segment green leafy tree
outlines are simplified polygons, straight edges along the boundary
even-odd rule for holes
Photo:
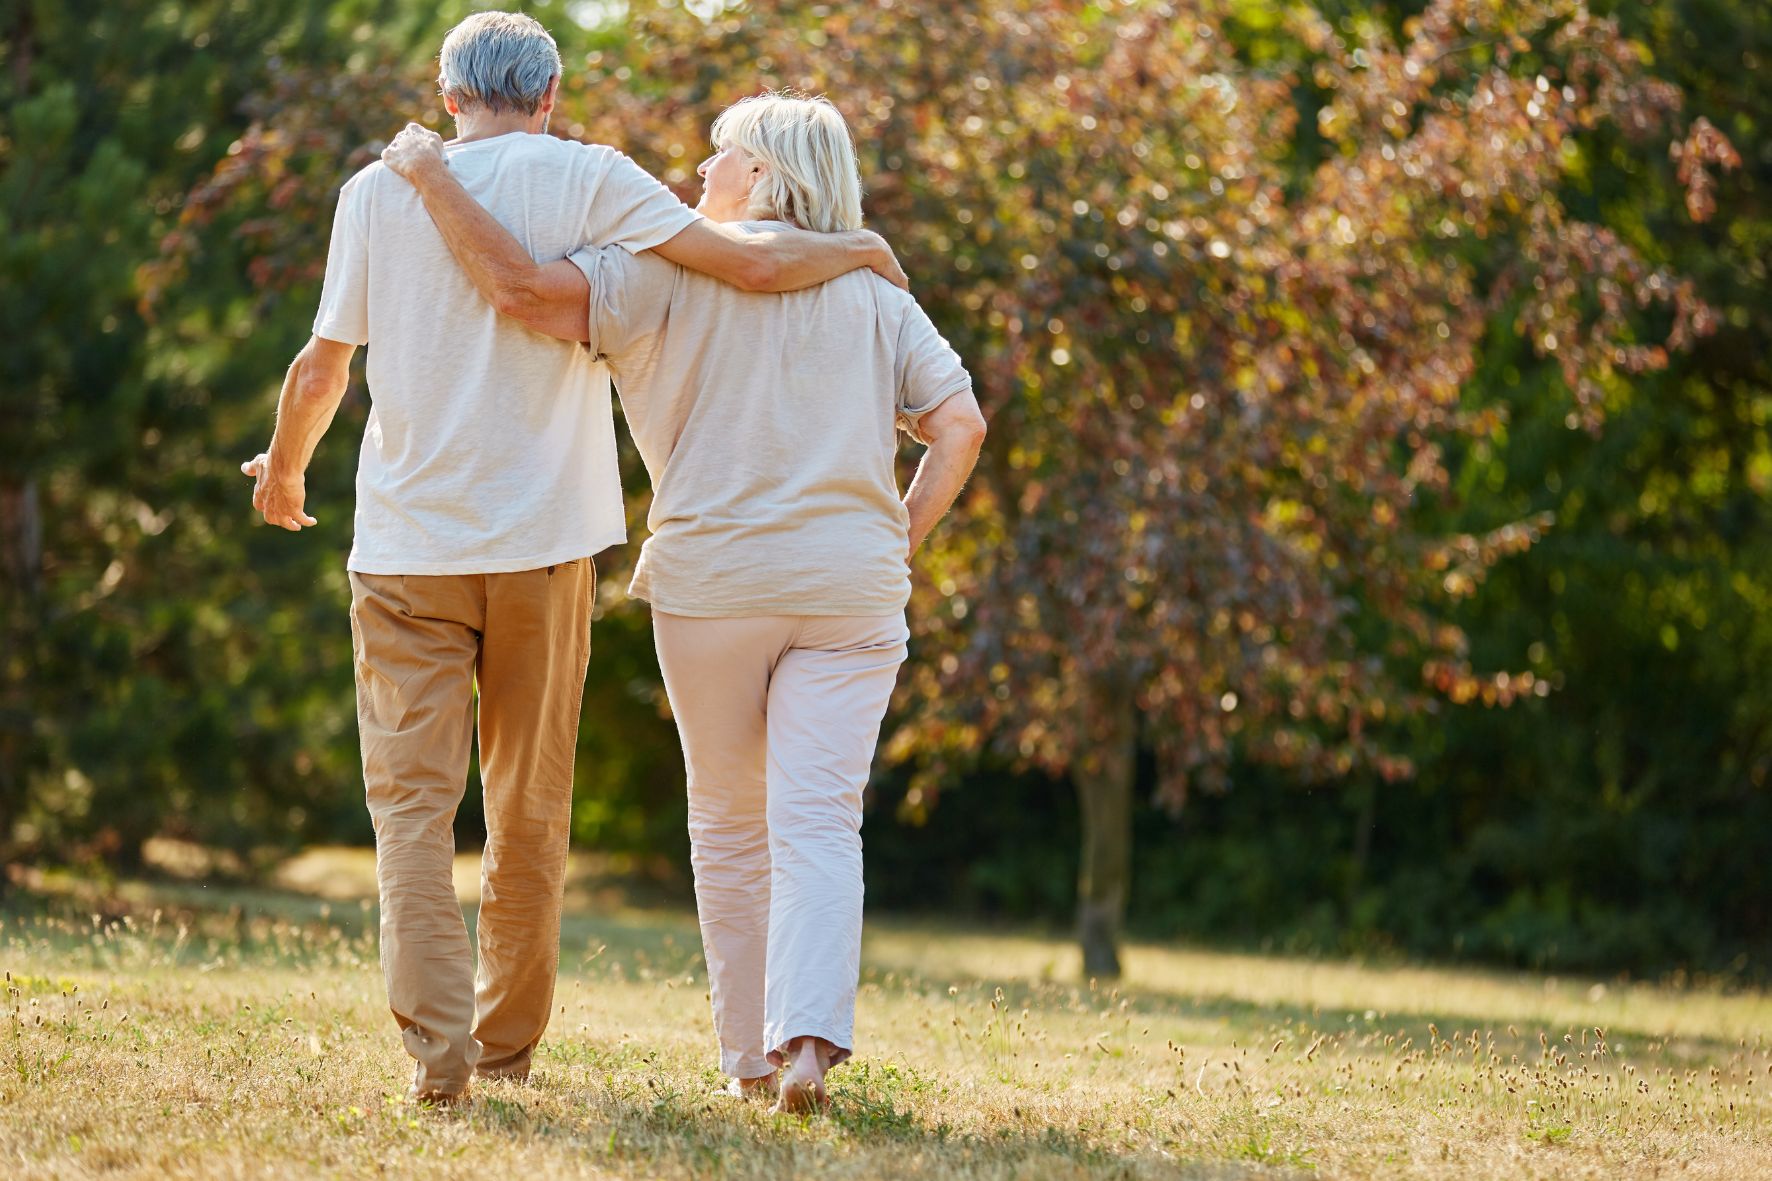
[[[914,815],[980,761],[1069,779],[1081,816],[1080,924],[1090,971],[1110,973],[1131,872],[1129,827],[1142,774],[1168,807],[1252,764],[1273,778],[1359,783],[1363,832],[1386,820],[1379,785],[1414,773],[1436,879],[1483,949],[1505,955],[1579,924],[1614,880],[1612,930],[1652,911],[1663,947],[1694,927],[1685,909],[1653,906],[1626,878],[1693,894],[1716,855],[1751,880],[1728,820],[1764,806],[1768,704],[1752,656],[1763,648],[1766,359],[1763,355],[1766,155],[1746,161],[1752,185],[1718,181],[1764,116],[1765,18],[1724,0],[1600,10],[1566,0],[1279,8],[1242,2],[679,6],[634,0],[620,25],[579,28],[574,5],[529,5],[561,39],[568,77],[555,132],[618,144],[689,195],[711,117],[731,100],[774,85],[829,92],[857,129],[873,224],[896,242],[923,299],[974,370],[994,431],[973,490],[920,563],[914,650],[887,755],[915,770],[903,806]],[[342,569],[362,390],[355,391],[310,483],[322,529],[298,542],[251,525],[233,464],[263,442],[277,378],[311,318],[336,188],[406,118],[440,124],[429,57],[466,4],[96,4],[16,6],[0,48],[0,303],[25,330],[0,364],[0,548],[5,574],[0,682],[0,845],[127,858],[157,830],[243,845],[360,831]],[[579,839],[639,855],[680,847],[680,775],[640,612],[600,617],[580,760]],[[1597,852],[1548,868],[1566,847],[1629,847],[1624,859]],[[608,605],[625,576],[620,556],[602,571]],[[1623,935],[1593,955],[1648,955]],[[1730,903],[1735,930],[1767,920]]]
[[[243,105],[269,89],[286,56],[351,77],[368,57],[352,57],[370,37],[396,39],[418,27],[388,3],[34,2],[7,6],[0,49],[0,303],[9,332],[0,388],[0,851],[135,860],[144,839],[162,830],[235,844],[321,832],[351,802],[341,797],[352,739],[338,569],[349,513],[332,512],[324,550],[275,547],[242,509],[237,462],[263,439],[267,401],[311,314],[312,287],[254,287],[242,272],[251,234],[215,240],[168,285],[160,261],[196,183],[233,149],[251,117]],[[282,213],[308,175],[267,193],[267,215]]]
[[[1573,144],[1597,124],[1619,123],[1643,147],[1665,142],[1679,95],[1643,70],[1633,47],[1579,4],[1433,3],[1399,41],[1373,23],[1349,38],[1303,9],[1267,38],[1291,49],[1262,64],[1245,63],[1228,31],[1250,6],[1224,4],[1081,6],[1029,2],[976,8],[891,4],[857,12],[787,6],[767,25],[732,14],[703,24],[670,8],[635,5],[629,55],[583,76],[582,103],[593,132],[661,153],[682,177],[713,109],[765,85],[828,91],[847,106],[868,162],[871,212],[919,276],[919,292],[973,368],[994,426],[990,451],[963,509],[925,563],[914,615],[920,632],[891,754],[926,767],[911,804],[982,750],[1074,780],[1084,821],[1079,916],[1088,970],[1111,974],[1126,885],[1136,752],[1155,752],[1162,797],[1179,804],[1193,782],[1216,783],[1236,753],[1311,776],[1408,774],[1412,764],[1385,736],[1441,699],[1500,702],[1543,691],[1530,671],[1477,675],[1445,604],[1473,591],[1497,557],[1526,548],[1549,522],[1533,515],[1458,535],[1422,529],[1416,502],[1447,492],[1446,443],[1493,434],[1498,416],[1462,405],[1492,311],[1515,299],[1517,332],[1558,363],[1570,414],[1597,424],[1607,387],[1654,368],[1708,325],[1688,282],[1650,266],[1614,234],[1579,219],[1558,198]],[[1701,124],[1687,143],[1695,194],[1731,152]],[[1312,124],[1300,127],[1300,91],[1317,96]],[[1659,330],[1637,306],[1666,308]]]
[[[1772,509],[1772,362],[1758,343],[1772,330],[1772,305],[1765,296],[1772,227],[1765,201],[1772,179],[1766,128],[1772,104],[1764,63],[1772,49],[1772,11],[1727,0],[1685,0],[1667,6],[1613,5],[1622,30],[1641,41],[1658,74],[1681,87],[1689,114],[1710,119],[1743,153],[1740,172],[1688,194],[1687,153],[1649,154],[1616,129],[1583,136],[1563,183],[1565,204],[1616,233],[1645,259],[1690,277],[1715,311],[1715,331],[1659,371],[1607,388],[1604,434],[1567,429],[1560,379],[1500,323],[1490,335],[1471,393],[1507,411],[1507,429],[1451,458],[1460,506],[1447,520],[1553,513],[1557,524],[1533,551],[1500,567],[1457,614],[1480,658],[1526,651],[1529,668],[1556,691],[1513,712],[1454,711],[1416,734],[1421,789],[1438,807],[1412,813],[1419,849],[1439,851],[1431,866],[1398,867],[1419,882],[1430,872],[1467,952],[1560,964],[1764,968],[1771,934],[1772,708],[1763,669],[1771,658],[1765,608],[1772,590],[1768,516]],[[1407,931],[1404,891],[1385,904],[1387,926]]]
[[[1610,387],[1655,368],[1709,325],[1688,281],[1649,266],[1625,241],[1567,209],[1559,193],[1582,136],[1612,124],[1646,147],[1669,134],[1679,94],[1644,71],[1634,47],[1580,4],[1433,3],[1398,36],[1374,21],[1343,34],[1306,8],[1275,23],[1247,4],[1078,5],[1026,1],[979,7],[780,5],[766,22],[738,9],[704,18],[669,5],[633,4],[619,53],[594,50],[568,79],[558,129],[627,147],[674,183],[687,183],[713,112],[740,95],[782,84],[834,94],[850,112],[871,178],[870,211],[920,277],[920,293],[971,365],[997,428],[971,497],[925,563],[915,612],[921,634],[891,755],[923,765],[911,806],[982,751],[1074,780],[1084,819],[1079,921],[1090,971],[1117,972],[1115,941],[1126,897],[1132,787],[1138,749],[1155,752],[1162,798],[1178,805],[1193,782],[1217,783],[1236,753],[1310,776],[1408,774],[1411,762],[1386,736],[1439,700],[1503,702],[1544,691],[1532,671],[1478,675],[1444,603],[1470,595],[1499,556],[1527,548],[1549,521],[1532,515],[1460,534],[1424,528],[1418,502],[1447,493],[1446,444],[1492,437],[1500,416],[1461,401],[1495,310],[1511,306],[1519,335],[1558,366],[1569,415],[1597,425]],[[284,96],[217,176],[218,210],[261,188],[288,184],[317,214],[325,195],[290,178],[316,136],[335,160],[375,101],[368,86],[317,116],[312,95]],[[1685,140],[1687,190],[1702,213],[1712,167],[1733,162],[1727,141],[1701,122]],[[271,275],[313,264],[302,217],[282,217],[257,248]],[[1230,33],[1261,23],[1262,60],[1245,60]]]

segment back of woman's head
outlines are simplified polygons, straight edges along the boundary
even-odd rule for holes
[[[715,148],[739,147],[768,166],[751,192],[750,211],[753,216],[788,221],[807,229],[824,232],[859,229],[862,223],[861,189],[853,140],[842,116],[829,100],[774,92],[741,100],[720,114],[712,129]]]

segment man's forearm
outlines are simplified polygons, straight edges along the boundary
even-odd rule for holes
[[[982,443],[982,435],[935,439],[923,455],[904,500],[909,519],[910,552],[914,553],[953,504],[975,466]]]
[[[747,248],[768,253],[764,276],[770,281],[756,288],[761,291],[784,292],[815,286],[854,270],[872,267],[882,259],[877,236],[865,230],[826,234],[797,229],[788,229],[747,236]]]
[[[320,440],[332,421],[348,385],[348,369],[342,374],[327,372],[315,365],[308,349],[304,349],[290,366],[279,397],[276,424],[267,459],[273,473],[300,473],[305,471]]]
[[[750,232],[733,225],[702,219],[653,249],[657,254],[681,266],[710,275],[747,291],[782,292],[814,286],[857,269],[871,268],[903,287],[903,275],[885,241],[869,230],[824,234],[795,228]]]

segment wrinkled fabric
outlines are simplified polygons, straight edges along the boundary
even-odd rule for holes
[[[859,968],[863,893],[861,827],[863,794],[883,718],[909,638],[902,612],[880,617],[796,616],[697,618],[654,612],[654,628],[660,662],[685,754],[694,879],[722,1071],[736,1078],[755,1078],[771,1073],[791,1040],[819,1036],[834,1046],[833,1065],[851,1056]]]
[[[576,739],[587,662],[595,569],[588,558],[540,569],[502,574],[425,576],[352,574],[352,622],[366,798],[376,835],[382,965],[392,1012],[416,1065],[415,1086],[420,1094],[459,1095],[473,1076],[525,1076],[550,1014],[556,974]],[[464,792],[474,728],[476,696],[487,836],[478,922],[478,974],[453,882],[453,821]]]
[[[912,297],[870,271],[858,270],[811,288],[778,294],[744,292],[656,255],[615,248],[577,250],[571,257],[590,283],[588,349],[607,357],[633,439],[654,488],[645,540],[628,593],[658,611],[701,618],[806,615],[881,617],[903,609],[909,600],[908,517],[897,481],[898,428],[919,437],[922,417],[972,385],[960,358]],[[767,233],[787,228],[780,222],[735,223],[740,233]]]

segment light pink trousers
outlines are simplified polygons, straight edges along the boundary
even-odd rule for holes
[[[884,617],[771,616],[734,618],[695,618],[654,612],[654,628],[660,663],[686,756],[692,863],[722,1071],[735,1078],[769,1075],[792,1039],[816,1035],[835,1046],[832,1065],[850,1057],[859,969],[863,891],[861,836],[862,798],[881,724],[909,638],[902,613]]]

